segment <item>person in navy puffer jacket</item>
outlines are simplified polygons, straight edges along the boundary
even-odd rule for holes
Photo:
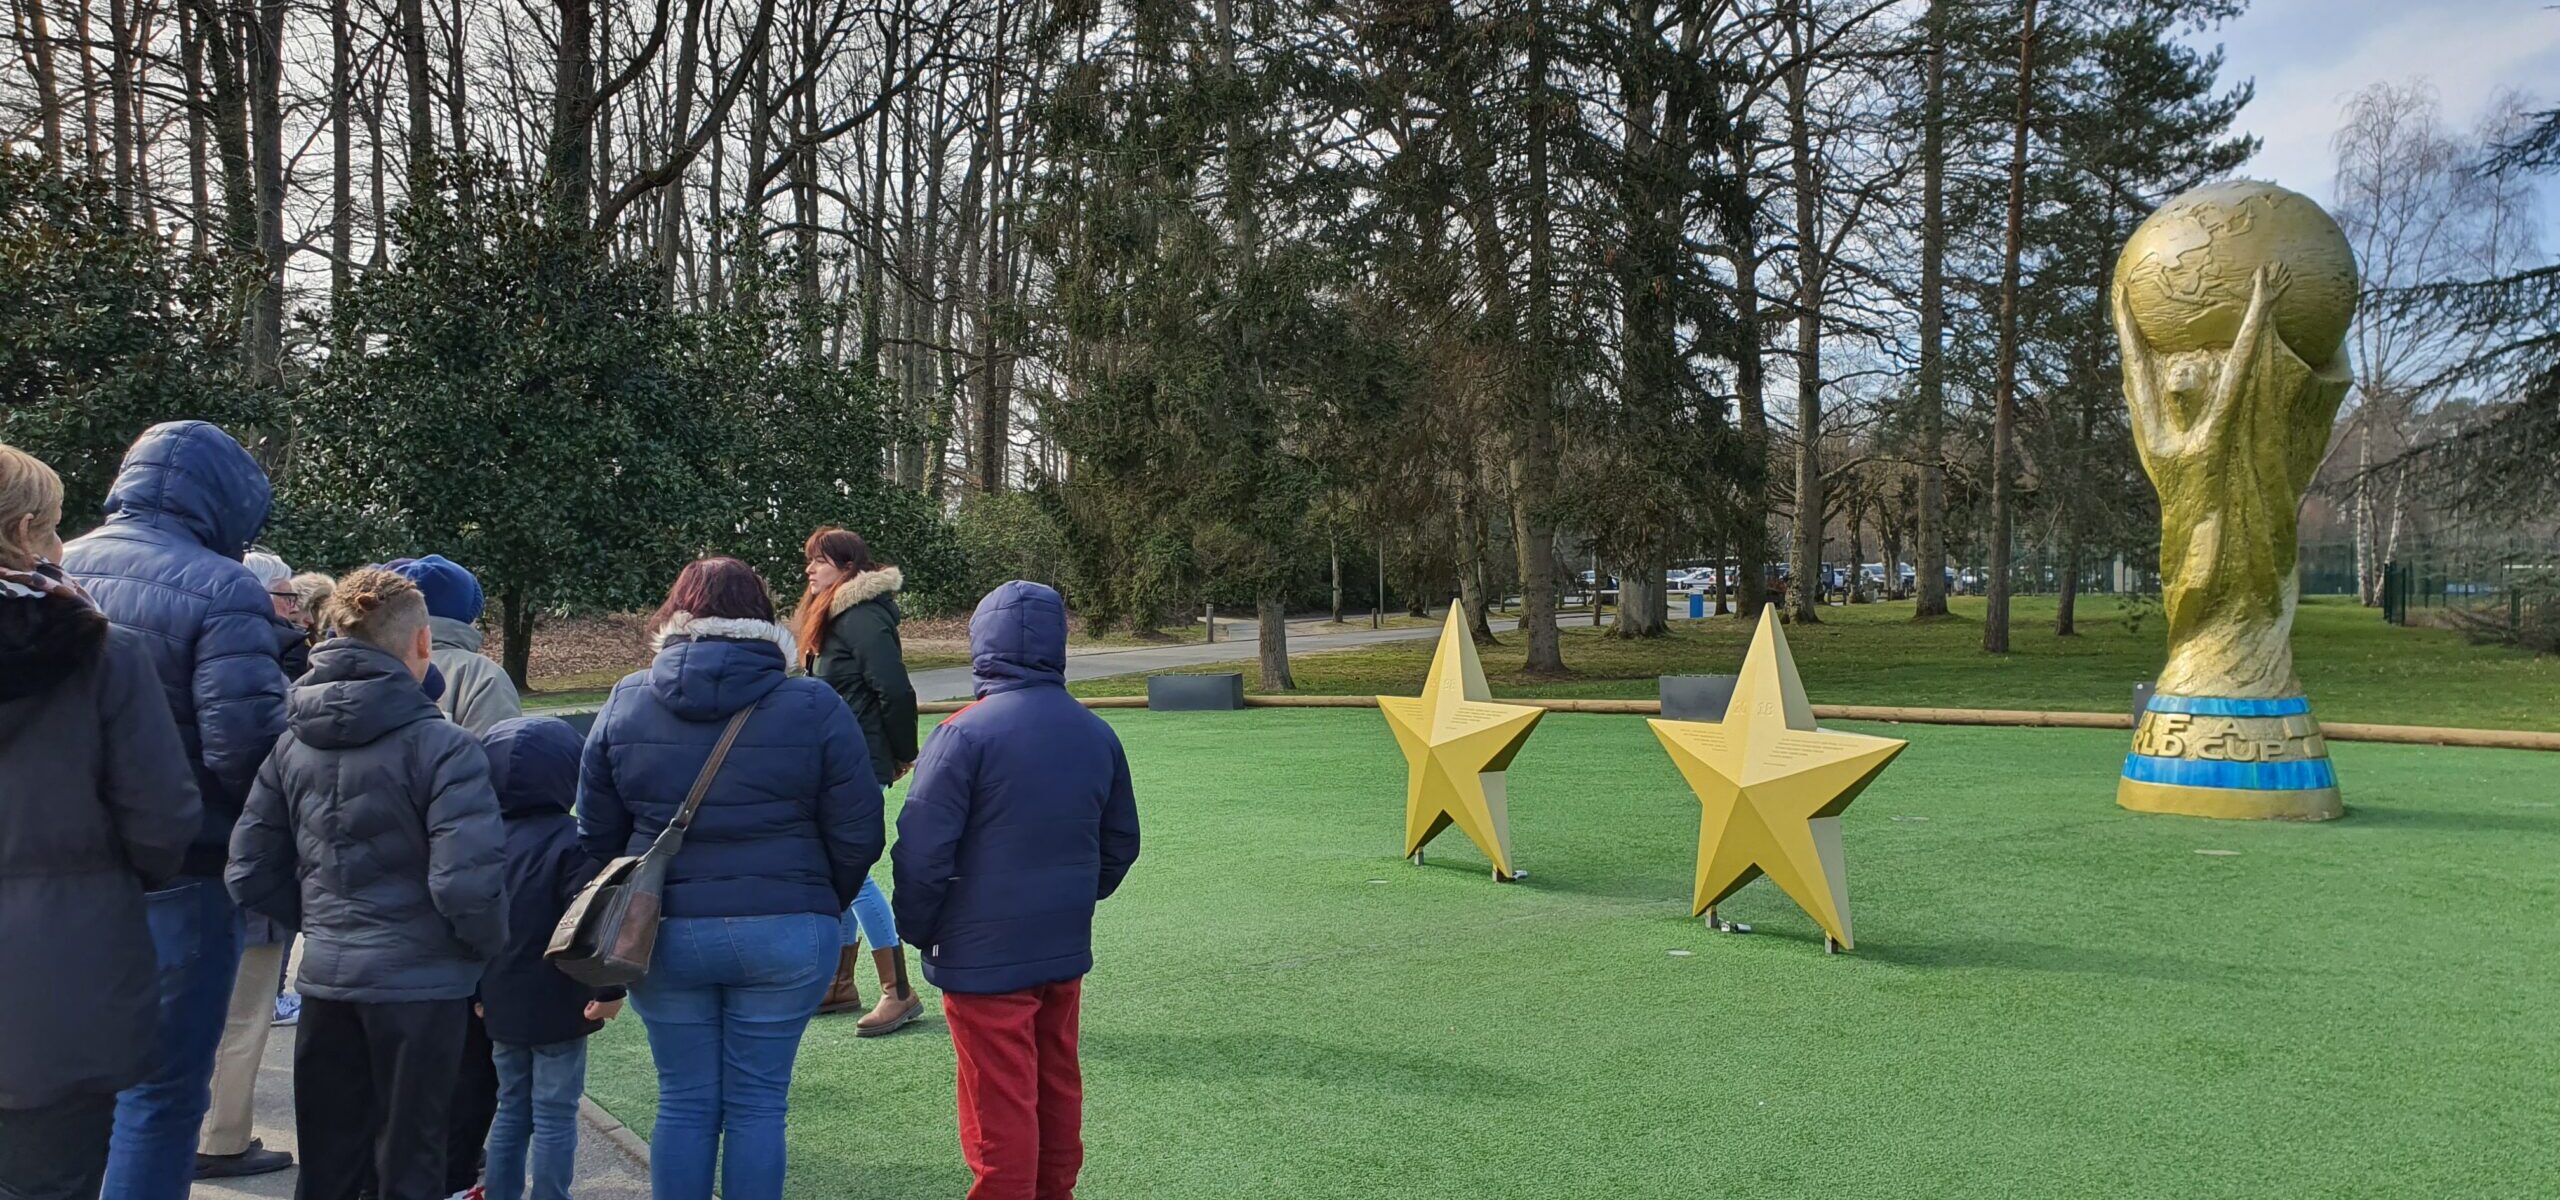
[[[544,958],[547,945],[571,899],[597,874],[600,865],[579,847],[573,808],[581,750],[578,734],[564,721],[550,716],[498,721],[482,737],[506,830],[505,851],[509,942],[483,975],[478,993],[494,1065],[496,1104],[486,1136],[486,1200],[518,1200],[527,1194],[528,1158],[534,1200],[567,1200],[575,1164],[579,1106],[587,1067],[586,1040],[620,1009],[623,990],[589,988],[562,973]]]
[[[629,993],[647,1030],[661,1086],[650,1162],[655,1200],[708,1200],[716,1160],[725,1200],[778,1200],[782,1192],[788,1084],[799,1040],[834,976],[840,942],[838,916],[854,898],[883,847],[882,796],[861,732],[845,702],[820,679],[785,677],[797,653],[792,636],[776,622],[770,591],[750,567],[734,558],[710,558],[685,567],[651,624],[658,647],[652,666],[618,682],[599,712],[583,750],[578,810],[584,847],[598,861],[644,852],[672,821],[734,713],[752,710],[669,867],[659,936],[648,974]]]
[[[161,978],[158,1052],[147,1077],[120,1095],[103,1195],[110,1200],[183,1200],[192,1184],[200,1126],[210,1102],[210,1081],[241,951],[238,914],[221,881],[232,831],[256,773],[285,727],[286,676],[280,654],[290,631],[276,618],[266,589],[240,560],[268,521],[272,492],[265,473],[238,442],[213,424],[185,420],[152,426],[128,449],[105,505],[106,523],[67,546],[62,563],[114,624],[140,633],[175,722],[202,801],[203,819],[175,882],[147,898]]]
[[[1039,584],[1014,580],[981,600],[969,627],[978,700],[938,726],[922,751],[899,822],[893,858],[895,918],[905,940],[921,949],[924,976],[941,990],[955,1048],[961,1141],[975,1180],[970,1200],[1042,1200],[1070,1197],[1082,1163],[1080,1074],[1076,1046],[1081,979],[1093,966],[1091,930],[1095,906],[1117,889],[1139,854],[1139,828],[1127,758],[1111,728],[1064,689],[1067,614],[1058,592]]]

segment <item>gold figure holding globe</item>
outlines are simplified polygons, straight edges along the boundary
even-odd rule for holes
[[[2298,594],[2297,508],[2326,450],[2336,411],[2350,383],[2342,345],[2356,305],[2357,275],[2353,252],[2335,222],[2312,201],[2270,183],[2235,181],[2203,186],[2171,200],[2136,229],[2115,266],[2112,305],[2136,447],[2161,500],[2161,581],[2170,649],[2119,784],[2119,803],[2127,808],[2213,817],[2327,819],[2341,812],[2334,771],[2293,666],[2289,640]]]

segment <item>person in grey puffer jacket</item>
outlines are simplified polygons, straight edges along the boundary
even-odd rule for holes
[[[425,601],[413,583],[390,571],[366,569],[342,581],[331,605],[338,636],[314,649],[311,669],[289,695],[287,733],[261,769],[233,838],[227,884],[237,902],[300,931],[306,942],[296,986],[304,999],[295,1053],[295,1107],[306,1197],[352,1197],[377,1167],[379,1200],[436,1200],[444,1195],[447,1121],[472,997],[487,963],[505,947],[504,831],[485,753],[476,738],[442,717],[421,687],[431,654]]]
[[[496,723],[522,716],[519,693],[500,665],[480,653],[485,638],[475,623],[484,610],[484,591],[471,571],[439,555],[429,554],[421,558],[396,560],[387,567],[415,584],[426,600],[433,647],[432,663],[445,679],[445,688],[437,699],[438,707],[453,721],[476,735],[485,735]]]

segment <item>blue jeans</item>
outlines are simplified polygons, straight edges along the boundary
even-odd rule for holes
[[[147,896],[147,921],[157,955],[160,1012],[151,1074],[117,1096],[111,1147],[101,1195],[107,1200],[187,1200],[201,1125],[210,1105],[210,1083],[243,945],[240,913],[219,881],[187,880]]]
[[[901,944],[891,908],[884,894],[873,880],[866,878],[858,895],[841,917],[841,944],[848,947],[866,939],[877,950],[897,949]]]
[[[717,1160],[723,1200],[780,1200],[785,1172],[784,1133],[791,1073],[800,1039],[832,980],[841,946],[836,918],[804,913],[740,918],[674,918],[663,922],[649,974],[630,989],[630,1002],[644,1023],[659,1074],[660,1103],[650,1144],[653,1200],[709,1200]]]
[[[580,1102],[586,1073],[587,1049],[584,1037],[538,1046],[492,1043],[492,1056],[498,1081],[497,1107],[486,1145],[485,1200],[517,1200],[525,1194],[529,1155],[532,1200],[567,1200],[575,1166]]]

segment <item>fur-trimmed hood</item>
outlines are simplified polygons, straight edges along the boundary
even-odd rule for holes
[[[649,687],[670,710],[688,722],[721,719],[757,702],[780,685],[798,652],[796,639],[786,628],[772,621],[742,618],[700,618],[681,611],[672,615],[655,637],[656,654],[649,672]]]
[[[111,624],[75,586],[42,575],[0,569],[0,703],[46,693],[96,658],[104,644]]]
[[[903,590],[904,578],[901,569],[893,565],[882,565],[846,580],[833,591],[829,604],[829,617],[838,616],[857,604],[884,596],[891,595]]]
[[[669,643],[702,639],[718,639],[742,641],[769,641],[782,651],[786,659],[797,657],[798,646],[795,636],[785,627],[775,622],[746,618],[699,618],[678,610],[653,637],[652,653],[663,651]]]

